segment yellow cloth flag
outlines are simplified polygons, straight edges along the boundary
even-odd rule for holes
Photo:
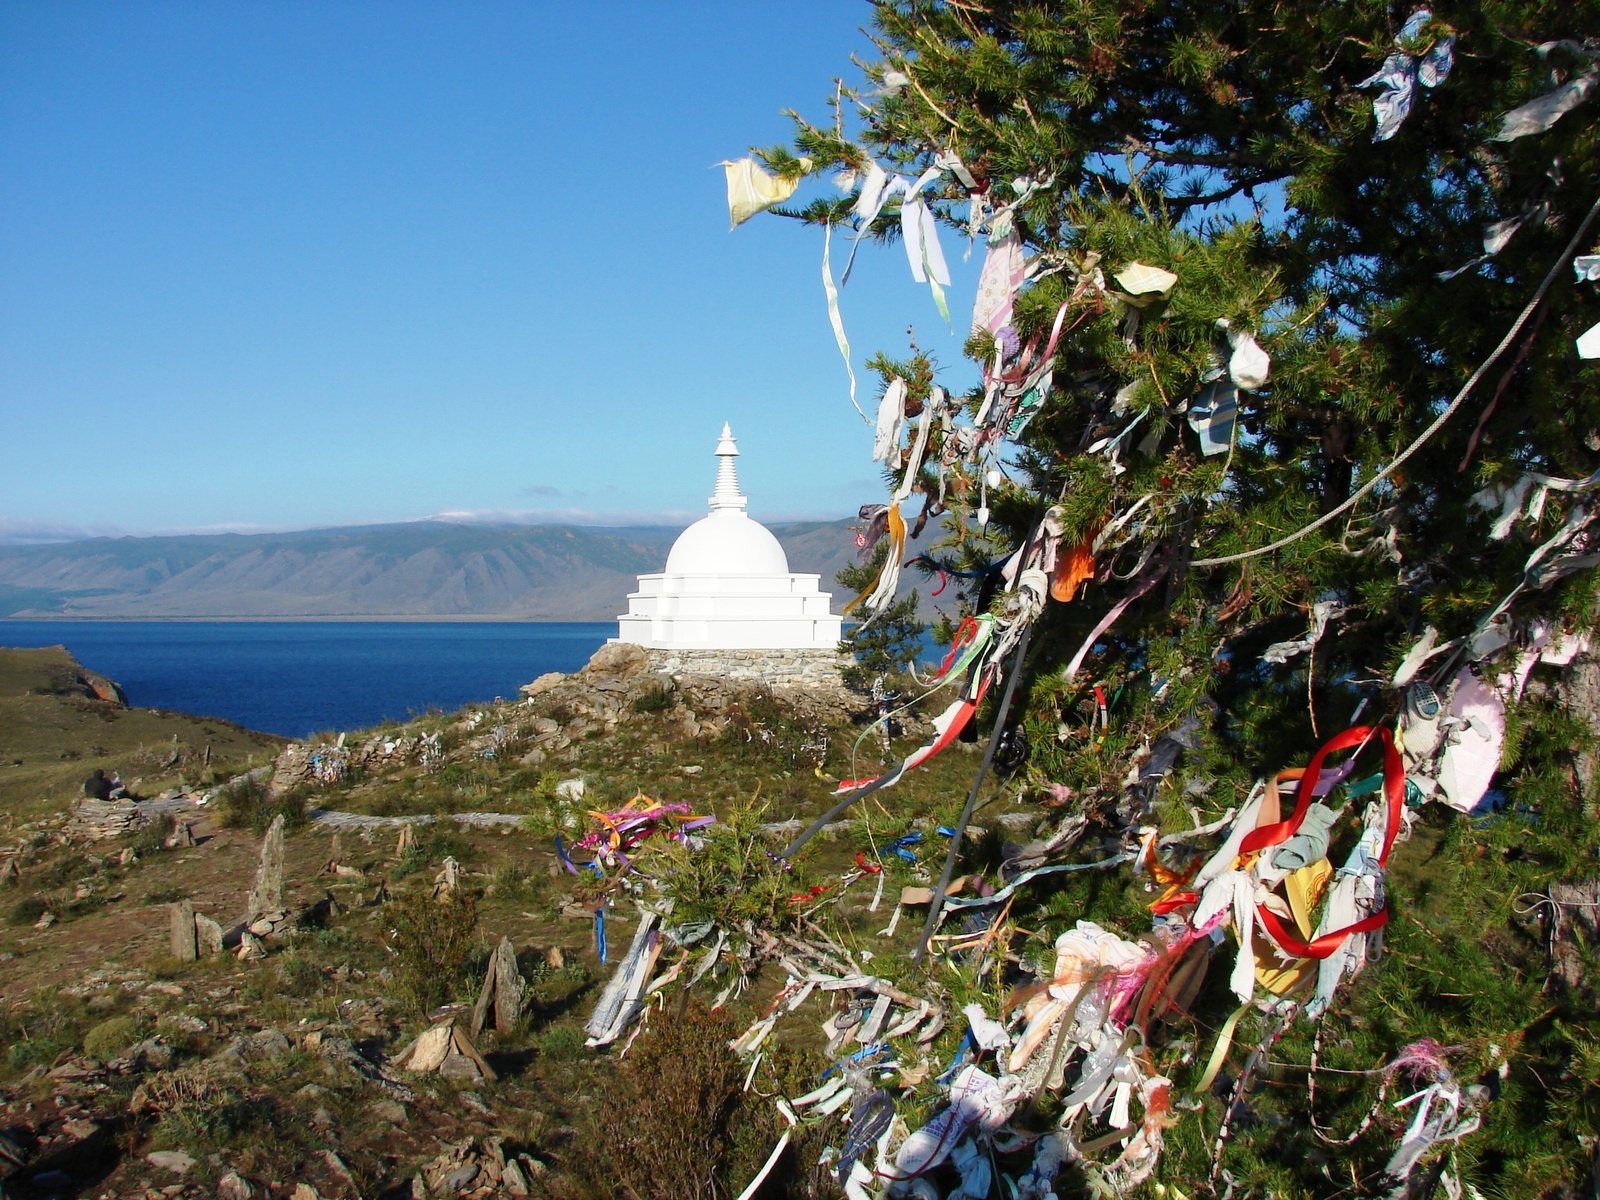
[[[741,160],[724,162],[731,224],[730,229],[789,198],[798,188],[799,178],[789,179],[769,174],[758,165],[753,158],[747,157]],[[802,164],[809,170],[810,159],[801,159]]]

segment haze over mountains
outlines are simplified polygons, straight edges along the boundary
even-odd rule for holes
[[[498,617],[556,621],[611,620],[621,613],[640,573],[661,570],[679,527],[490,526],[426,522],[279,533],[103,538],[61,543],[0,547],[0,617],[109,619],[365,617]],[[848,520],[769,525],[787,551],[791,571],[820,573],[822,589],[835,591],[835,612],[844,601],[833,575],[855,555]]]

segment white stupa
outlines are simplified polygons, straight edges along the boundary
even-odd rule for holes
[[[818,590],[819,574],[791,574],[785,552],[773,533],[745,513],[747,499],[740,494],[734,459],[740,454],[729,426],[725,424],[715,452],[720,462],[709,514],[685,530],[673,544],[663,572],[639,576],[639,590],[628,596],[628,612],[619,617],[619,641],[639,645],[669,659],[664,668],[732,672],[741,675],[791,676],[797,663],[808,659],[832,672],[843,619],[830,611],[830,594]]]

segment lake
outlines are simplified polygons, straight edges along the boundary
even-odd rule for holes
[[[617,628],[615,623],[441,622],[125,622],[0,620],[0,646],[65,645],[83,665],[120,682],[131,704],[224,718],[250,728],[295,738],[324,729],[355,729],[420,714],[432,706],[449,712],[468,703],[515,697],[518,687],[549,671],[575,672]]]

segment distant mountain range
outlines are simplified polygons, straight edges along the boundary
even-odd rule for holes
[[[482,526],[432,521],[271,534],[103,538],[52,544],[0,547],[0,617],[120,619],[362,617],[499,617],[558,621],[611,620],[621,613],[640,573],[659,571],[680,528],[661,527]],[[848,520],[769,525],[784,546],[793,572],[819,572],[823,589],[835,592],[835,612],[844,601],[833,575],[855,555]]]

